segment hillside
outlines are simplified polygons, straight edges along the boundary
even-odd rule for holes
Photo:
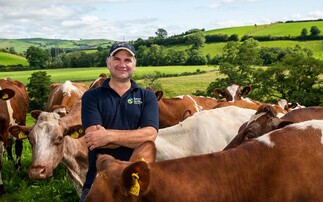
[[[323,20],[316,20],[318,21],[299,22],[283,23],[285,22],[258,25],[244,26],[227,28],[210,30],[205,31],[205,35],[226,34],[228,35],[237,34],[239,38],[243,37],[244,35],[255,36],[291,36],[295,37],[300,35],[303,28],[306,28],[309,34],[312,26],[316,26],[321,31],[320,35],[323,35]],[[98,46],[105,48],[111,45],[114,41],[106,39],[94,39],[68,40],[54,39],[31,38],[29,39],[0,39],[0,48],[8,50],[13,47],[15,51],[19,53],[24,53],[31,46],[47,49],[52,48],[58,48],[66,50],[90,50],[95,51]],[[301,47],[310,49],[314,51],[314,56],[323,60],[323,51],[322,46],[323,40],[309,41],[301,41],[282,40],[280,41],[272,41],[260,42],[260,46],[267,47],[293,47],[297,44],[301,45]],[[220,55],[223,47],[226,43],[206,43],[202,49],[202,51],[205,55],[210,54],[211,56]],[[16,59],[12,59],[13,56],[8,57],[2,56],[0,59],[0,65],[23,64],[25,67],[26,63]],[[188,48],[184,43],[183,45],[179,45],[168,47],[177,50],[184,50]]]
[[[4,66],[10,65],[14,65],[21,64],[23,66],[28,66],[29,64],[27,60],[26,59],[26,58],[12,54],[3,52],[0,52],[0,65],[6,65]]]
[[[69,40],[53,39],[31,38],[29,39],[0,39],[0,48],[8,49],[12,47],[14,47],[15,51],[19,53],[23,53],[24,52],[31,46],[48,49],[51,48],[72,49],[77,49],[75,50],[82,49],[95,49],[99,46],[106,47],[112,43],[113,41],[106,39],[95,39],[73,40]]]

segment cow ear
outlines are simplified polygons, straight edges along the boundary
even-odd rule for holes
[[[250,86],[247,86],[243,88],[241,92],[241,95],[245,96],[245,95],[249,94],[252,89]]]
[[[112,156],[105,154],[98,154],[97,156],[96,165],[97,171],[100,171],[105,170],[110,162],[115,160],[116,159]]]
[[[9,133],[18,139],[26,139],[28,136],[31,129],[31,127],[26,126],[14,125],[12,126],[10,126],[8,130],[9,130]]]
[[[184,120],[189,117],[193,115],[192,114],[191,110],[186,110],[183,114],[183,120]]]
[[[64,136],[67,136],[68,135],[75,139],[83,137],[85,134],[84,129],[83,131],[82,125],[76,125],[72,126],[69,126],[69,127],[65,129],[64,134]]]
[[[10,89],[2,89],[4,90],[0,90],[0,99],[3,100],[8,100],[13,97],[14,97],[15,93],[16,92]]]
[[[133,153],[129,161],[134,162],[140,160],[145,161],[149,163],[154,162],[156,157],[156,150],[155,143],[151,141],[146,141],[139,145],[135,148]]]
[[[150,178],[150,171],[146,162],[142,161],[138,161],[126,167],[122,173],[122,181],[125,188],[130,194],[138,196],[139,195],[143,193],[148,189]]]
[[[156,91],[155,94],[157,98],[158,102],[162,97],[163,95],[163,91]]]
[[[37,120],[42,111],[40,110],[32,110],[30,113],[32,117],[36,120]]]
[[[224,98],[225,97],[225,93],[222,89],[216,88],[217,89],[213,89],[215,90],[213,91],[216,96],[217,94],[220,98]]]

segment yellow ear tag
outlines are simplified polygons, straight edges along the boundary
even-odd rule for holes
[[[71,136],[72,138],[77,139],[79,135],[79,133],[75,131],[71,134]]]
[[[18,135],[18,139],[23,139],[27,138],[27,135],[22,131],[20,131]]]
[[[3,94],[2,99],[7,99],[9,97],[8,94],[4,93],[6,94]]]
[[[132,178],[133,184],[131,188],[130,189],[129,193],[135,195],[135,196],[139,196],[140,189],[140,185],[138,181],[139,177],[138,173],[132,173]]]
[[[146,162],[147,164],[147,161],[143,158],[145,157],[141,157],[140,160]]]

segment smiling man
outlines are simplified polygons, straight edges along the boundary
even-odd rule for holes
[[[154,141],[159,127],[157,98],[153,92],[140,87],[131,78],[136,66],[135,50],[133,46],[125,42],[117,42],[111,47],[110,52],[107,58],[107,66],[110,73],[110,78],[106,79],[102,86],[90,90],[84,93],[82,100],[82,125],[85,132],[85,138],[89,151],[89,166],[80,201],[84,200],[92,184],[96,174],[96,159],[98,154],[109,154],[120,160],[129,160],[134,148],[141,143],[150,140]]]

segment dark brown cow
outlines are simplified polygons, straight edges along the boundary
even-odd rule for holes
[[[248,122],[244,123],[240,128],[238,134],[224,149],[225,150],[233,148],[253,138],[256,138],[264,134],[277,129],[284,127],[289,124],[310,120],[317,119],[323,119],[323,107],[310,107],[293,110],[289,112],[280,118],[277,117],[277,113],[274,108],[270,105],[261,105],[255,114],[251,118]]]
[[[309,121],[293,124],[267,134],[241,145],[234,149],[208,154],[152,163],[140,161],[134,163],[120,162],[107,155],[99,156],[97,163],[98,173],[87,197],[86,202],[97,201],[133,201],[152,201],[156,202],[175,201],[231,202],[236,201],[266,201],[270,202],[283,201],[289,202],[298,201],[322,201],[323,197],[322,189],[323,185],[323,147],[322,143],[323,125],[323,120],[313,120]]]
[[[214,98],[208,97],[196,96],[190,95],[178,96],[174,98],[162,98],[164,92],[160,91],[156,91],[155,93],[157,97],[158,101],[159,115],[159,128],[164,128],[169,127],[175,125],[184,120],[188,117],[193,115],[194,113],[206,110],[212,109],[218,104],[218,100]]]
[[[105,73],[101,73],[97,79],[93,82],[91,84],[89,88],[91,89],[101,86],[103,82],[107,79],[107,75]]]
[[[15,141],[15,147],[16,157],[15,168],[20,171],[21,164],[22,144],[22,140],[17,140],[9,134],[8,130],[9,126],[20,124],[21,125],[26,125],[26,116],[28,109],[29,100],[25,85],[18,81],[14,81],[9,78],[0,80],[0,97],[1,95],[0,104],[0,195],[4,194],[4,188],[3,183],[1,178],[2,164],[2,160],[4,149],[5,147],[7,151],[9,160],[13,160],[12,151],[12,145]]]
[[[80,100],[84,92],[88,90],[90,88],[84,84],[75,82],[67,81],[65,81],[64,84],[60,83],[55,83],[50,86],[50,95],[48,99],[46,110],[46,111],[51,112],[56,112],[60,114],[64,115],[69,112],[69,111],[74,103]]]
[[[32,147],[32,163],[28,170],[29,178],[34,179],[45,179],[52,176],[54,170],[58,165],[61,162],[67,167],[69,176],[71,178],[78,193],[80,195],[85,178],[88,166],[88,149],[84,138],[75,139],[73,138],[74,134],[79,134],[73,129],[77,129],[81,128],[81,118],[80,114],[81,106],[81,101],[77,101],[72,107],[70,112],[66,116],[60,117],[56,112],[51,112],[31,111],[31,115],[38,120],[32,127],[14,126],[10,127],[10,132],[14,135],[21,138],[27,137]]]

